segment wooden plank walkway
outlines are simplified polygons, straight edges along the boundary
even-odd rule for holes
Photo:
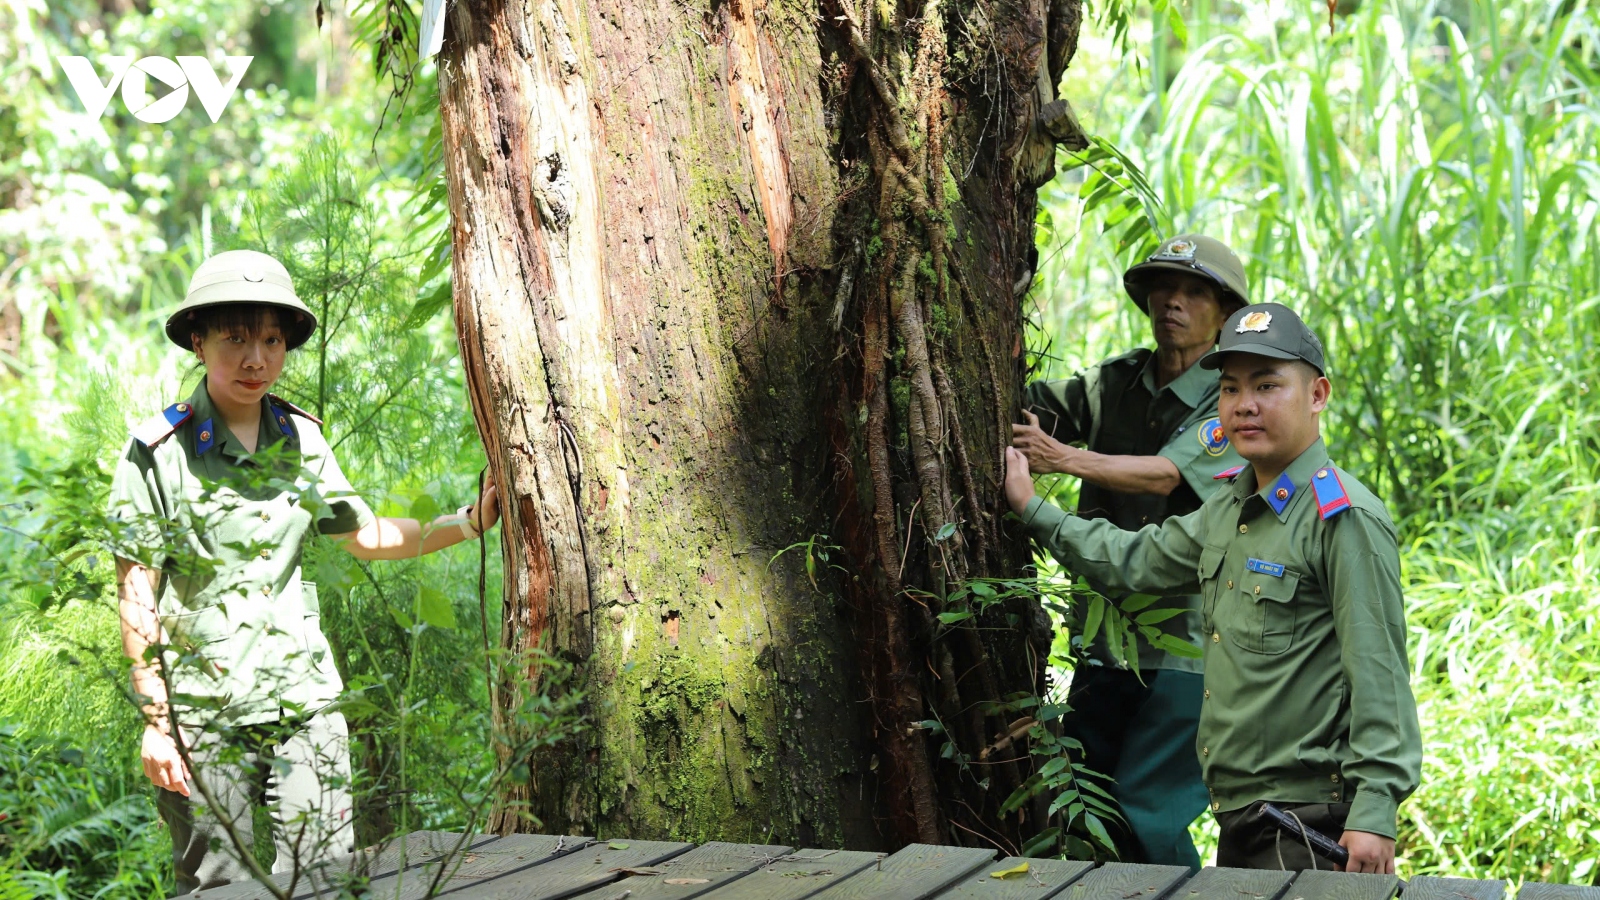
[[[1408,884],[1395,877],[1310,871],[1298,873],[1206,867],[1195,875],[1180,867],[1012,858],[998,859],[991,850],[914,844],[894,854],[713,842],[697,847],[689,843],[535,835],[461,837],[437,832],[419,832],[373,856],[358,855],[300,875],[290,896],[296,900],[329,896],[369,879],[361,893],[369,900],[421,900],[431,893],[458,900],[879,900],[1319,900],[1506,900],[1505,883],[1419,876]],[[1600,900],[1600,887],[1525,883],[1515,900]],[[196,893],[199,900],[267,900],[272,895],[260,885],[241,884]],[[279,887],[289,887],[289,875],[274,876]]]

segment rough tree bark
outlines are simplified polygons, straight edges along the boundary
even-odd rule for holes
[[[1043,819],[1039,808],[1000,818],[997,805],[1029,771],[1025,752],[1001,753],[984,779],[942,759],[944,741],[973,756],[1008,729],[988,704],[1013,692],[1039,692],[1048,631],[1036,609],[997,610],[977,628],[935,629],[941,596],[967,578],[1018,573],[1026,549],[1002,524],[998,466],[1022,375],[1020,299],[1033,276],[1035,188],[1053,173],[1056,143],[1079,137],[1054,89],[1075,48],[1082,0],[784,4],[753,0],[459,0],[450,7],[439,80],[454,247],[454,308],[477,419],[506,498],[503,642],[512,649],[542,646],[578,663],[593,728],[580,739],[532,760],[533,779],[508,791],[495,827],[515,829],[519,802],[558,831],[882,847],[913,841],[1014,845]],[[946,735],[916,724],[938,718]]]

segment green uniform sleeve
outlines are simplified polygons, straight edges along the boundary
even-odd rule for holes
[[[107,506],[115,556],[153,568],[159,568],[165,557],[162,547],[162,520],[166,515],[164,498],[159,481],[152,451],[138,440],[130,440],[128,447],[118,463],[114,473]]]
[[[1416,704],[1409,685],[1409,667],[1396,536],[1390,524],[1358,507],[1330,522],[1324,550],[1329,595],[1340,644],[1343,671],[1349,685],[1351,713],[1350,736],[1351,761],[1344,764],[1343,778],[1356,789],[1346,828],[1394,838],[1398,806],[1419,784],[1422,752]]]
[[[1205,507],[1185,516],[1167,518],[1162,524],[1151,524],[1136,532],[1122,530],[1106,520],[1088,519],[1070,514],[1036,496],[1030,500],[1022,516],[1027,533],[1075,573],[1108,590],[1169,596],[1199,592],[1199,562],[1202,546],[1200,537]]]
[[[1095,395],[1098,390],[1099,376],[1098,367],[1066,379],[1031,382],[1024,390],[1022,406],[1039,417],[1040,429],[1064,445],[1086,441],[1092,430]]]
[[[1230,442],[1224,441],[1219,450],[1213,452],[1205,439],[1205,426],[1218,418],[1215,403],[1196,409],[1183,425],[1156,454],[1167,458],[1176,466],[1184,480],[1203,502],[1221,486],[1229,483],[1225,480],[1219,481],[1215,477],[1219,472],[1245,464]]]
[[[376,520],[376,516],[365,501],[359,496],[339,465],[335,456],[318,427],[307,419],[297,417],[296,424],[307,459],[307,467],[318,479],[317,488],[329,508],[317,515],[316,527],[321,534],[345,534],[359,530]]]

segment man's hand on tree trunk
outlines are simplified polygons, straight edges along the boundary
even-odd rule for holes
[[[1029,502],[1035,494],[1028,458],[1015,447],[1007,447],[1005,453],[1005,475],[1004,488],[1007,500],[1013,511],[1019,516],[1023,514]]]
[[[1027,420],[1027,424],[1012,424],[1013,436],[1012,445],[1025,455],[1031,471],[1041,474],[1055,473],[1078,474],[1071,466],[1072,455],[1083,452],[1058,441],[1043,431],[1039,425],[1039,418],[1029,410],[1025,409],[1021,412]]]

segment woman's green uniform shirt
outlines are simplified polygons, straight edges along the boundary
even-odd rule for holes
[[[1351,801],[1348,829],[1394,837],[1397,807],[1419,784],[1422,745],[1409,674],[1396,530],[1382,503],[1351,475],[1331,466],[1320,438],[1273,484],[1259,491],[1249,466],[1232,479],[1231,489],[1216,492],[1196,512],[1128,533],[1104,521],[1074,517],[1035,496],[1023,514],[1029,534],[1078,573],[1118,590],[1165,594],[1201,592],[1205,690],[1197,743],[1214,812],[1239,809],[1257,800],[1309,803]],[[1311,481],[1318,477],[1340,480],[1349,498],[1349,509],[1323,519]]]
[[[326,534],[352,533],[376,518],[346,479],[315,421],[264,398],[256,454],[253,462],[216,413],[203,379],[187,402],[193,412],[169,434],[148,445],[135,436],[117,467],[110,496],[111,514],[127,526],[117,555],[161,570],[157,611],[172,651],[167,656],[171,704],[180,711],[197,708],[239,724],[277,719],[291,705],[310,712],[334,700],[343,687],[321,628],[315,585],[302,581],[301,554],[311,526]]]

